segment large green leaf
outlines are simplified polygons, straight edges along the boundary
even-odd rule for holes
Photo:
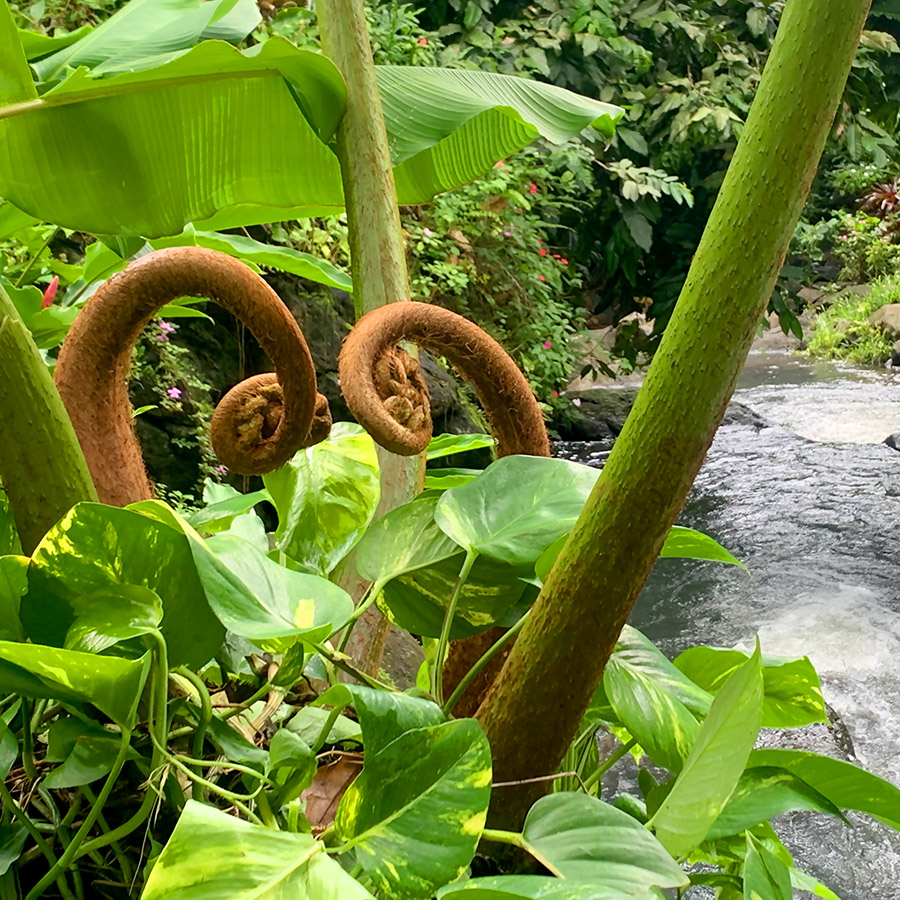
[[[604,887],[546,876],[524,875],[509,875],[475,878],[459,887],[437,893],[440,900],[656,900],[660,895],[647,892],[636,895],[625,895],[616,888]]]
[[[565,792],[548,795],[537,801],[527,815],[523,830],[523,836],[538,858],[564,879],[588,884],[596,888],[618,889],[624,896],[641,895],[654,886],[662,888],[679,887],[688,884],[688,878],[681,868],[642,824],[628,814],[586,794]]]
[[[203,499],[207,506],[189,515],[187,520],[193,528],[206,533],[214,533],[229,529],[235,518],[252,510],[259,503],[270,498],[266,490],[243,494],[228,485],[217,484],[208,481],[204,488]]]
[[[178,246],[196,246],[214,250],[236,257],[256,267],[262,266],[279,270],[310,280],[347,291],[352,291],[352,280],[349,275],[327,261],[287,247],[263,243],[246,236],[197,231],[190,225],[182,234],[151,241],[155,249]]]
[[[248,823],[208,806],[189,800],[171,837],[154,865],[141,896],[142,900],[225,900],[373,900],[372,896],[325,853],[325,846],[310,835],[276,831]]]
[[[44,220],[95,233],[156,236],[181,233],[187,223],[227,211],[225,226],[261,220],[246,212],[247,207],[265,203],[269,208],[262,221],[334,213],[342,208],[339,164],[327,145],[346,102],[343,83],[335,67],[325,58],[275,38],[242,53],[223,42],[206,42],[174,60],[149,71],[94,80],[80,70],[42,98],[17,107],[0,108],[0,193],[22,210]],[[260,127],[261,122],[278,123],[276,127]]]
[[[362,771],[341,800],[335,822],[337,834],[355,849],[357,859],[379,891],[397,899],[430,897],[436,888],[457,878],[470,863],[485,823],[491,783],[491,758],[486,737],[474,720],[462,719],[404,733],[373,756],[367,756]]]
[[[150,653],[136,660],[130,660],[38,645],[0,641],[0,692],[11,692],[30,697],[90,702],[122,728],[129,729],[135,725],[137,707],[150,665]]]
[[[32,100],[37,94],[25,56],[20,44],[10,8],[5,1],[0,4],[0,104],[5,105]]]
[[[345,106],[344,86],[335,67],[322,56],[298,49],[282,39],[274,38],[241,53],[219,41],[206,42],[154,68],[97,79],[80,70],[35,102],[0,109],[0,194],[37,218],[88,232],[156,237],[180,233],[189,221],[206,231],[342,211],[343,195],[338,161],[327,145]],[[492,73],[422,68],[387,68],[379,71],[388,134],[395,162],[398,197],[402,203],[421,203],[488,172],[495,162],[543,135],[552,141],[571,138],[593,122],[608,133],[621,110],[549,85]],[[66,55],[98,42],[98,29],[59,52]],[[145,67],[159,57],[129,61],[131,68]],[[0,58],[13,45],[0,43]],[[277,123],[277,127],[260,127],[260,122]]]
[[[366,753],[372,755],[378,753],[390,743],[408,731],[439,725],[444,721],[445,717],[440,707],[431,701],[406,694],[373,689],[362,685],[340,684],[329,689],[317,699],[315,703],[341,707],[352,704],[355,708],[360,725]]]
[[[619,720],[636,739],[647,754],[658,764],[676,773],[680,771],[691,750],[700,727],[696,715],[705,715],[713,700],[712,696],[680,673],[650,641],[634,628],[625,627],[604,674],[603,683],[606,694]]]
[[[50,80],[69,67],[76,68],[80,66],[99,67],[99,71],[127,71],[143,58],[166,54],[189,48],[199,41],[210,26],[241,6],[248,8],[254,6],[253,0],[144,0],[132,0],[119,11],[97,27],[84,34],[77,42],[69,43],[34,64],[35,72],[42,81]],[[242,40],[259,21],[258,9],[253,20],[243,19],[249,27],[218,34],[223,39]],[[241,21],[232,17],[231,22]]]
[[[472,70],[456,70],[420,67],[378,67],[378,79],[395,172],[398,201],[402,204],[426,203],[435,194],[461,186],[483,175],[499,159],[523,148],[539,137],[562,143],[592,124],[610,137],[622,109],[580,96],[557,87],[521,78]]]
[[[749,766],[769,766],[783,768],[793,773],[826,797],[840,809],[860,811],[873,816],[895,829],[900,830],[900,789],[875,775],[849,762],[805,751],[793,750],[765,749],[751,752]]]
[[[330,572],[355,544],[374,514],[380,497],[379,469],[374,442],[359,425],[338,422],[327,440],[299,452],[284,466],[264,476],[264,482],[278,513],[279,523],[275,536],[276,546],[304,569],[325,575]]]
[[[31,639],[60,647],[79,610],[79,599],[98,590],[134,585],[152,590],[162,601],[164,613],[160,628],[168,646],[170,665],[203,665],[217,652],[225,631],[211,610],[186,537],[168,526],[132,510],[114,508],[95,503],[79,503],[49,532],[34,552],[28,574],[29,588],[22,602],[22,621]]]
[[[480,433],[460,434],[444,434],[433,436],[426,448],[426,457],[428,461],[456,454],[478,449],[495,448],[496,442],[492,435]]]
[[[43,32],[18,29],[18,37],[27,59],[33,61],[54,53],[80,40],[92,31],[93,25],[84,25],[70,32],[63,32],[59,29],[55,29],[56,33],[52,36]]]
[[[828,721],[818,675],[808,658],[793,659],[762,656],[764,692],[762,727],[788,728]],[[748,654],[736,649],[723,649],[701,646],[687,649],[675,659],[674,665],[689,678],[712,693],[717,693],[732,672],[746,661]]]
[[[207,544],[220,561],[247,587],[253,602],[247,602],[247,593],[209,591],[210,601],[215,613],[230,631],[274,652],[283,651],[299,637],[314,642],[323,640],[343,625],[353,612],[353,603],[346,591],[324,578],[294,571],[281,566],[263,554],[244,539],[228,534],[222,534],[211,537]]]
[[[676,859],[685,856],[704,839],[730,798],[743,772],[760,727],[763,688],[759,649],[731,676],[713,703],[681,772],[649,824],[663,845]]]
[[[447,491],[440,497],[434,517],[443,531],[461,546],[500,561],[519,566],[533,565],[548,546],[571,530],[599,474],[597,469],[560,459],[514,455],[497,460],[469,484]]]
[[[120,749],[120,737],[92,722],[85,722],[73,717],[60,717],[49,728],[46,761],[61,763],[44,776],[42,783],[44,787],[56,790],[89,784],[107,775],[111,770]]]
[[[358,571],[362,576],[380,587],[395,578],[412,571],[429,566],[459,554],[460,546],[440,529],[433,518],[438,501],[437,497],[424,497],[394,509],[367,529],[356,548],[355,558]]]
[[[126,641],[155,631],[160,625],[163,614],[162,601],[154,591],[142,586],[126,584],[109,586],[73,599],[72,607],[77,617],[67,631],[65,646],[70,649],[99,653],[121,641]]]
[[[809,810],[840,816],[840,810],[826,797],[790,771],[772,767],[757,767],[747,769],[741,777],[726,806],[711,828],[706,839],[711,840],[737,834],[791,810]]]
[[[475,561],[467,581],[460,593],[456,612],[449,635],[454,640],[474,635],[498,624],[512,625],[525,612],[524,607],[537,595],[537,590],[523,582],[511,566],[480,556]],[[385,585],[377,601],[382,612],[400,627],[424,637],[439,637],[446,610],[465,557],[461,553],[396,577]]]

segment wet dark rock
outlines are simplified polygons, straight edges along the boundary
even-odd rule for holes
[[[886,438],[883,443],[895,450],[900,451],[900,432],[891,435]]]
[[[611,441],[620,433],[637,396],[639,386],[630,385],[619,387],[572,392],[565,395],[577,402],[570,421],[556,423],[555,428],[562,440],[581,441]],[[767,420],[740,402],[733,401],[726,410],[722,425],[752,427],[758,430],[768,426]]]

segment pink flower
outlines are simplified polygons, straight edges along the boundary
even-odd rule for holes
[[[167,396],[172,399],[175,400],[179,399],[182,395],[182,391],[176,387],[170,387],[166,392]]]
[[[530,194],[534,194],[538,193],[538,187],[535,183],[531,182],[528,189]]]
[[[501,168],[505,166],[505,164],[504,160],[500,160],[495,163],[495,168]]]
[[[546,281],[545,276],[543,275],[539,275],[538,277],[539,281],[543,282]]]
[[[54,276],[48,286],[43,293],[43,297],[41,305],[41,309],[46,309],[52,305],[56,295],[59,283],[59,276]]]
[[[561,258],[560,255],[561,254],[554,254],[552,255],[553,259],[559,260]]]
[[[214,468],[214,471],[218,474],[222,476],[227,475],[228,471],[227,467],[223,465],[219,465]]]
[[[423,233],[426,237],[430,237],[434,235],[433,234],[432,230],[428,228],[423,228]]]
[[[504,231],[503,234],[506,237],[510,237],[511,235],[511,231]]]
[[[568,260],[564,258],[561,258],[560,260],[561,264],[566,265],[568,265]]]
[[[426,38],[419,38],[417,42],[419,46],[426,46],[428,42]]]
[[[543,345],[545,349],[550,349],[552,345],[550,341],[545,341]]]
[[[174,333],[177,329],[175,325],[165,320],[160,320],[159,325],[160,330],[168,334]]]

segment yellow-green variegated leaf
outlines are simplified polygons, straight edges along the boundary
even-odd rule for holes
[[[0,195],[37,218],[88,232],[153,237],[180,233],[187,223],[225,213],[226,224],[262,220],[247,208],[266,205],[263,221],[340,212],[343,202],[338,161],[325,142],[331,138],[345,104],[345,89],[337,69],[323,56],[298,49],[283,39],[273,39],[242,54],[224,42],[206,42],[166,64],[150,70],[97,80],[82,69],[40,99],[0,108]]]
[[[469,865],[484,827],[491,786],[491,758],[486,737],[475,720],[461,719],[435,726],[408,731],[368,758],[360,775],[347,790],[338,809],[335,824],[338,835],[354,848],[356,858],[380,893],[397,899],[431,897],[437,887],[455,880]]]
[[[555,86],[518,77],[471,70],[389,66],[378,68],[378,79],[393,162],[398,201],[402,204],[424,203],[436,194],[469,183],[489,171],[496,161],[521,149],[540,137],[561,144],[591,125],[611,136],[623,109],[582,96]]]
[[[310,835],[276,831],[243,821],[211,807],[189,800],[172,835],[155,863],[140,900],[182,900],[189,897],[193,900],[248,900],[372,900],[372,895],[350,876],[325,851],[325,846]]]

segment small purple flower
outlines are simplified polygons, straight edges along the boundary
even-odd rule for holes
[[[175,325],[165,320],[160,320],[159,325],[160,330],[165,333],[168,334],[174,333],[177,329]]]
[[[221,476],[227,475],[228,471],[227,467],[223,465],[218,466],[214,467],[214,471]]]
[[[510,237],[511,235],[511,231],[504,231],[503,234],[506,237]]]
[[[179,388],[175,387],[170,387],[166,392],[168,397],[174,400],[178,400],[182,396],[182,392]]]
[[[423,234],[427,237],[432,237],[433,235],[433,231],[427,227],[423,229]]]

